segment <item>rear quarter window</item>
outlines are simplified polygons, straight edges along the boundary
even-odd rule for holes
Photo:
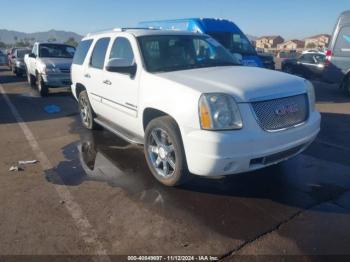
[[[80,42],[75,53],[73,60],[73,64],[81,65],[84,63],[85,59],[93,41],[92,39],[88,40],[85,40]]]
[[[345,26],[340,29],[336,42],[334,49],[334,55],[350,57],[350,24],[349,26]]]

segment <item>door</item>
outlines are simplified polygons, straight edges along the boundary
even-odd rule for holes
[[[102,82],[104,77],[104,73],[103,69],[104,67],[106,54],[110,40],[110,38],[105,37],[97,40],[92,51],[88,65],[85,68],[84,73],[83,71],[84,82],[87,88],[90,102],[95,113],[99,115],[103,115],[107,113],[104,109],[102,102],[103,93],[105,86]]]
[[[305,54],[300,57],[297,62],[297,73],[305,77],[310,77],[314,75],[315,70],[316,70],[318,65],[314,58],[314,55],[316,54],[308,53],[310,54]]]
[[[320,76],[322,73],[324,69],[325,55],[323,54],[315,53],[311,53],[309,54],[305,54],[299,58],[298,63],[300,70],[302,71],[301,74],[306,77],[315,76]]]
[[[350,24],[347,25],[343,25],[339,30],[339,32],[334,45],[333,51],[333,55],[331,59],[331,61],[330,68],[333,74],[333,78],[339,78],[338,82],[343,80],[344,75],[350,70]]]
[[[141,70],[137,69],[135,74],[112,72],[108,72],[105,68],[105,74],[101,82],[104,85],[102,102],[108,112],[107,119],[124,128],[131,130],[135,128],[136,120],[138,113],[138,98],[139,78]],[[112,44],[106,61],[121,60],[125,66],[131,66],[137,64],[135,53],[137,49],[136,40],[127,36],[119,36],[114,39]]]
[[[39,45],[37,44],[36,43],[33,47],[32,52],[35,56],[35,58],[29,57],[28,58],[29,68],[28,68],[31,75],[35,76],[36,72],[36,62],[39,57]]]

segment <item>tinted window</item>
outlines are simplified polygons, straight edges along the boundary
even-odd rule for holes
[[[20,58],[24,58],[25,54],[28,54],[32,51],[28,50],[17,50],[16,54],[17,52],[17,57]]]
[[[43,57],[60,58],[73,58],[75,52],[75,48],[71,46],[67,45],[59,44],[40,44],[39,47],[39,57]]]
[[[346,56],[350,56],[350,26],[347,26],[340,29],[337,40],[335,45],[334,52],[335,55]]]
[[[315,63],[314,56],[313,54],[304,54],[306,55],[302,55],[300,58],[300,62],[301,61],[305,63],[313,63],[311,64]]]
[[[230,66],[238,64],[235,58],[219,43],[212,38],[206,36],[196,35],[161,35],[157,36],[144,36],[138,38],[146,67],[149,72],[154,72],[182,70],[197,68],[224,66]]]
[[[83,64],[87,54],[91,45],[93,40],[85,40],[80,42],[77,48],[77,50],[74,56],[73,60],[73,64],[74,64],[82,65]]]
[[[218,41],[224,46],[232,53],[238,53],[244,55],[256,55],[256,51],[255,50],[248,39],[244,35],[240,33],[220,32],[209,32],[210,37],[211,36]]]
[[[118,37],[113,44],[110,55],[110,59],[122,59],[126,61],[126,63],[132,65],[134,61],[134,55],[132,49],[132,48],[128,39],[122,37]]]
[[[105,58],[107,49],[109,44],[110,38],[100,38],[96,43],[91,57],[90,64],[91,66],[95,68],[102,69],[104,65]]]

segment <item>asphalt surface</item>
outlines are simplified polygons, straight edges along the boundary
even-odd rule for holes
[[[279,165],[254,172],[236,175],[220,179],[196,178],[184,186],[173,188],[164,187],[154,179],[147,167],[142,147],[130,145],[107,131],[101,130],[90,133],[81,126],[76,102],[66,89],[54,89],[47,98],[40,98],[36,91],[30,88],[24,79],[17,78],[4,67],[0,67],[0,83],[6,95],[0,93],[0,255],[182,255],[215,255],[226,261],[244,257],[240,255],[350,255],[350,100],[334,86],[316,82],[317,106],[322,113],[322,130],[317,139],[306,152]],[[17,161],[37,159],[39,163],[23,166],[24,170],[19,172],[8,171]],[[59,106],[61,111],[54,114],[47,113],[43,108],[52,104]],[[13,106],[9,108],[8,99]]]

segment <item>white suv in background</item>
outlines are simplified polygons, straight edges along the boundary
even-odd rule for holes
[[[302,78],[270,70],[240,66],[228,51],[211,37],[187,32],[138,29],[117,29],[88,35],[82,40],[75,55],[72,67],[72,92],[79,102],[82,121],[85,127],[93,129],[97,123],[133,143],[144,144],[144,150],[147,162],[154,176],[165,185],[173,186],[184,182],[190,173],[203,176],[221,176],[254,170],[268,166],[290,158],[306,149],[316,137],[320,129],[320,115],[315,109],[315,100],[314,89],[311,83]]]

